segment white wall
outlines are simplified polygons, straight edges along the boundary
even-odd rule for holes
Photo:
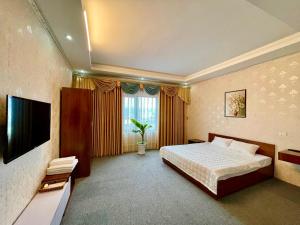
[[[8,164],[4,164],[0,156],[0,221],[1,225],[7,225],[12,223],[32,198],[36,191],[45,173],[45,169],[50,159],[58,156],[59,150],[59,118],[60,96],[60,86],[71,86],[71,70],[64,60],[48,34],[43,28],[35,15],[29,2],[25,0],[0,0],[0,25],[1,29],[0,36],[0,123],[2,130],[6,120],[6,94],[43,101],[51,103],[51,140],[33,150]],[[3,143],[0,147],[3,151]]]

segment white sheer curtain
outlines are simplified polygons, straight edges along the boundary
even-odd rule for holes
[[[133,118],[143,123],[148,122],[153,127],[146,131],[145,140],[147,144],[147,149],[158,149],[158,132],[159,108],[159,94],[155,95],[150,95],[145,92],[140,90],[135,94],[128,94],[124,92],[122,94],[122,144],[123,152],[130,152],[137,151],[137,142],[141,140],[141,136],[131,131],[135,128],[129,119]]]

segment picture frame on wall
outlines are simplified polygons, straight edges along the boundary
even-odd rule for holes
[[[246,89],[241,89],[243,90],[237,90],[233,91],[225,92],[225,98],[224,111],[224,115],[225,117],[242,118],[246,118],[246,100],[247,96],[246,93]]]

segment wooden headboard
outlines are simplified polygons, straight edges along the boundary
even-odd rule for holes
[[[244,139],[228,136],[213,133],[209,133],[208,136],[208,141],[211,142],[214,138],[215,136],[225,138],[235,139],[234,140],[248,143],[253,144],[260,146],[260,147],[257,152],[259,154],[265,155],[272,158],[272,164],[274,164],[275,156],[275,145],[261,142]]]

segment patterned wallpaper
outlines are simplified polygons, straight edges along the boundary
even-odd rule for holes
[[[8,164],[4,164],[0,156],[0,225],[6,225],[11,224],[25,207],[34,195],[45,173],[46,167],[51,158],[58,156],[59,146],[59,113],[60,87],[65,86],[70,86],[71,82],[71,71],[46,31],[42,27],[27,0],[19,0],[9,1],[1,0],[0,15],[0,41],[1,45],[0,50],[0,127],[1,135],[5,132],[3,128],[6,120],[6,94],[13,95],[34,99],[51,103],[51,140],[47,142]],[[0,153],[4,145],[0,142]]]
[[[187,133],[188,138],[200,138],[207,139],[208,132],[212,132],[246,138],[275,144],[278,151],[290,148],[300,149],[300,140],[299,136],[300,132],[300,53],[298,53],[257,65],[220,77],[198,83],[192,86],[191,91],[192,102],[188,109]],[[240,89],[247,89],[247,118],[228,118],[224,117],[224,92],[229,91],[238,90]],[[281,179],[294,184],[300,186],[300,167],[292,164],[277,160],[275,164],[275,175]]]

